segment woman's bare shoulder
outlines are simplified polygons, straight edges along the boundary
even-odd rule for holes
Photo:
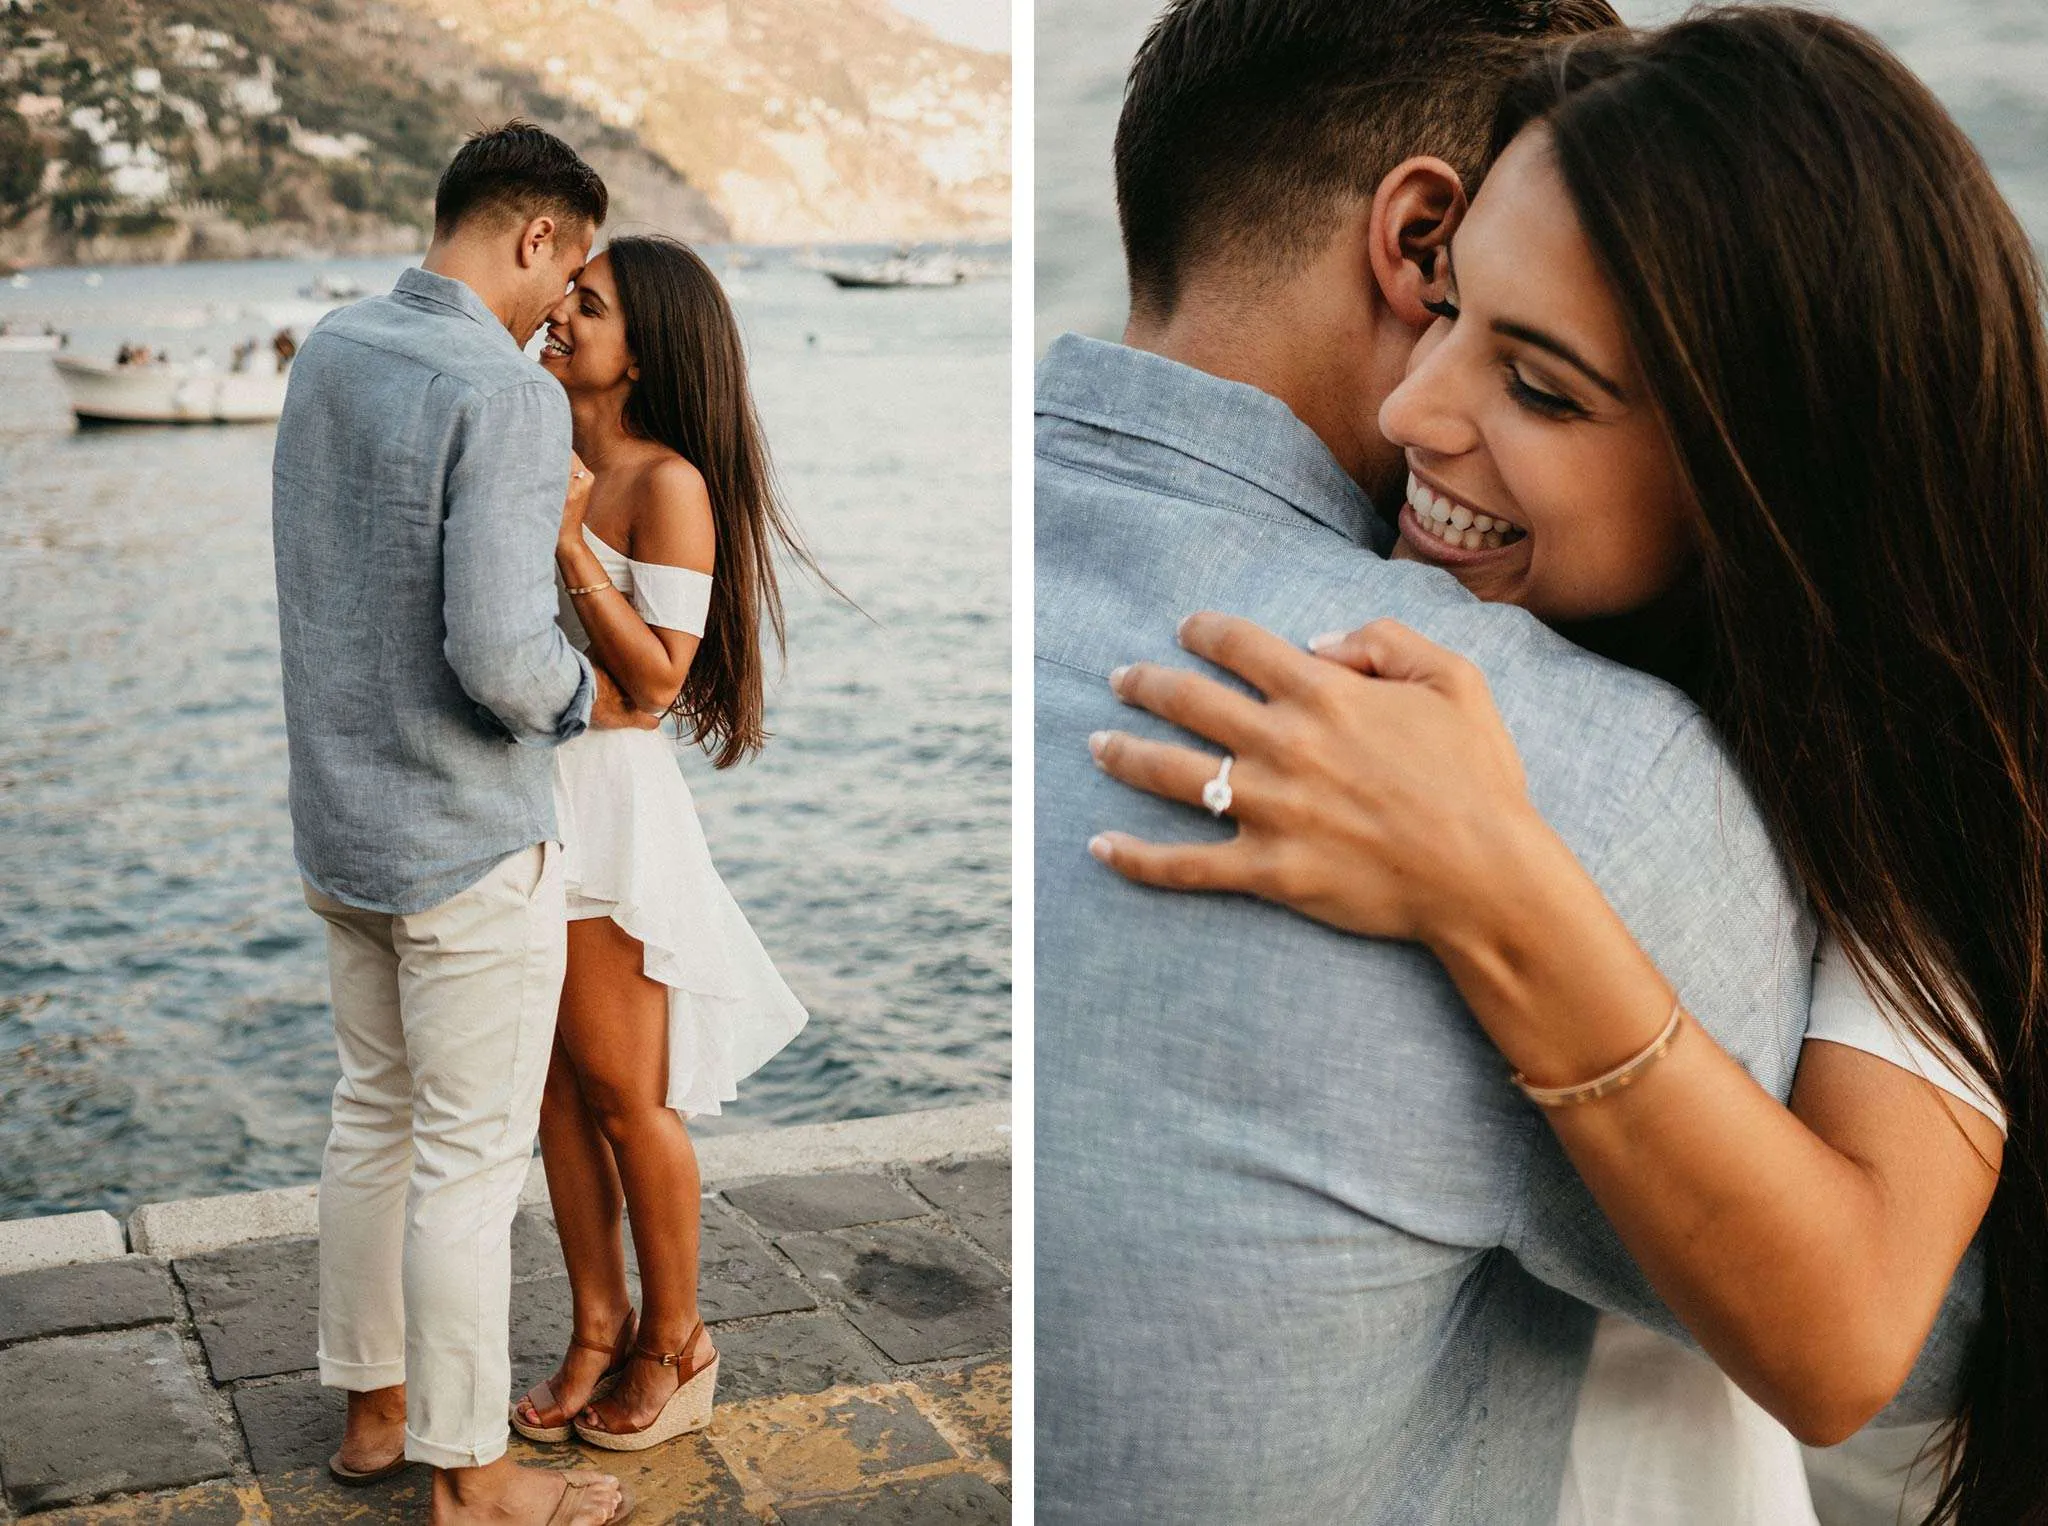
[[[716,544],[716,528],[707,484],[695,465],[676,452],[664,448],[638,466],[632,493],[632,557],[639,561],[689,567],[708,572],[712,570]]]

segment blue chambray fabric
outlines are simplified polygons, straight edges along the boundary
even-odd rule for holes
[[[1109,826],[1164,840],[1226,835],[1227,824],[1116,785],[1093,767],[1085,739],[1097,728],[1179,736],[1112,698],[1105,675],[1138,658],[1199,668],[1174,642],[1177,621],[1203,607],[1246,616],[1294,640],[1392,615],[1478,663],[1522,753],[1532,795],[1709,1031],[1778,1097],[1787,1095],[1804,1026],[1815,930],[1740,780],[1703,720],[1676,690],[1575,648],[1519,609],[1476,601],[1444,572],[1382,558],[1393,533],[1310,430],[1274,397],[1148,354],[1070,335],[1052,344],[1038,369],[1036,472],[1036,1375],[1038,1512],[1045,1521],[1550,1523],[1596,1304],[1677,1331],[1434,959],[1415,946],[1348,937],[1246,897],[1178,895],[1131,886],[1087,856],[1086,839]],[[1948,1402],[1974,1303],[1967,1274],[1895,1419]]]
[[[568,479],[571,417],[561,385],[526,358],[507,330],[467,284],[414,268],[389,293],[332,312],[313,329],[294,362],[273,458],[273,529],[295,849],[300,871],[314,887],[353,906],[395,914],[420,912],[474,883],[506,854],[555,836],[551,747],[585,730],[593,694],[591,669],[558,628],[552,554]]]

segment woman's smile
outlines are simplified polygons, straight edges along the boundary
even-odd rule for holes
[[[1397,522],[1403,542],[1416,558],[1440,566],[1463,569],[1505,562],[1525,556],[1529,532],[1496,512],[1490,512],[1450,494],[1411,470],[1406,499]]]

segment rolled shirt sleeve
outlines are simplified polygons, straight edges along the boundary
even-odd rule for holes
[[[443,532],[445,655],[466,693],[512,740],[524,745],[554,747],[585,732],[595,691],[592,670],[557,624],[553,555],[568,478],[571,438],[568,402],[553,378],[542,376],[527,383],[472,397],[463,415],[448,481]]]

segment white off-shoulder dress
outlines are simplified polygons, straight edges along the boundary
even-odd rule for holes
[[[667,1105],[685,1115],[716,1114],[737,1096],[737,1084],[789,1043],[807,1022],[807,1012],[782,979],[717,872],[667,730],[591,730],[556,749],[555,794],[570,920],[609,916],[645,947],[644,973],[669,989]],[[585,528],[586,540],[607,574],[649,625],[702,636],[714,580],[700,571],[631,560]],[[587,651],[588,637],[564,587],[559,598],[559,622],[574,646]]]
[[[1603,1315],[1597,1325],[1592,1357],[1580,1395],[1558,1515],[1559,1526],[1818,1526],[1798,1442],[1701,1353],[1618,1316]],[[2003,1131],[2004,1113],[1947,1045],[1935,1048],[1888,1014],[1861,981],[1839,945],[1828,939],[1816,959],[1807,1039],[1845,1044],[1910,1070],[1987,1115]]]

